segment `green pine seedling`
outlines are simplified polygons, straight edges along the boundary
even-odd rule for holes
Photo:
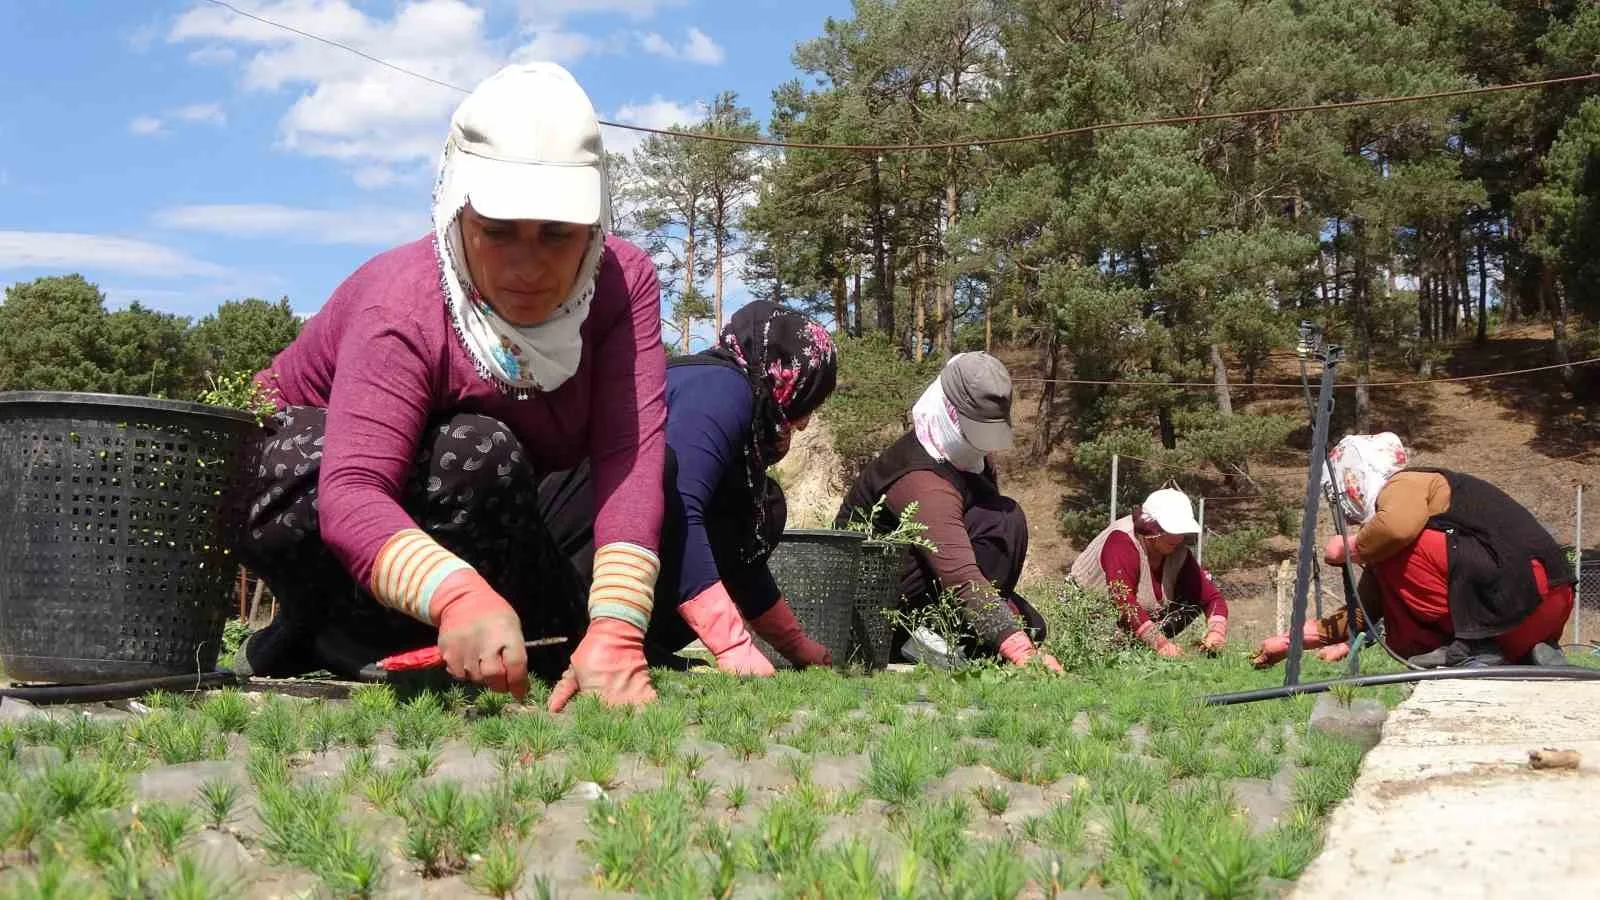
[[[237,783],[221,778],[213,778],[202,783],[198,791],[198,804],[205,822],[211,828],[220,830],[226,826],[231,820],[241,794],[241,787]]]
[[[132,827],[136,833],[141,830],[147,835],[152,845],[163,860],[172,861],[179,845],[197,829],[196,812],[192,806],[155,801],[138,808]]]
[[[526,862],[516,846],[506,841],[498,840],[491,843],[480,860],[467,874],[468,883],[478,891],[503,900],[513,895],[521,881],[526,869]]]
[[[736,811],[742,808],[748,802],[748,785],[742,781],[734,783],[726,792],[726,808],[731,811]]]
[[[251,710],[250,703],[238,689],[229,687],[211,694],[204,700],[200,707],[201,714],[217,729],[225,734],[244,733],[247,729],[251,719]]]
[[[240,895],[242,884],[227,882],[207,869],[202,863],[189,854],[183,854],[174,861],[172,872],[157,886],[155,896],[159,900],[229,900]]]
[[[544,804],[549,805],[562,800],[571,789],[575,782],[575,776],[569,768],[562,768],[558,770],[554,767],[536,766],[532,771],[537,796]]]
[[[282,755],[292,754],[301,749],[303,738],[302,718],[299,712],[291,707],[287,701],[275,695],[270,695],[262,705],[250,723],[246,733],[252,747]]]
[[[1010,794],[1003,787],[986,785],[974,789],[974,795],[981,806],[992,816],[998,817],[1003,815],[1009,807],[1010,801]]]

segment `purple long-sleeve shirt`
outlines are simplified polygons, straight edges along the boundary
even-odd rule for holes
[[[399,504],[425,423],[432,416],[456,412],[488,415],[506,424],[521,441],[529,463],[539,475],[591,460],[597,509],[596,546],[622,541],[657,551],[662,514],[665,441],[665,357],[660,338],[659,283],[653,263],[642,250],[615,236],[608,237],[591,308],[581,330],[583,348],[578,372],[556,390],[517,401],[477,374],[471,355],[453,330],[431,237],[404,245],[373,258],[343,282],[297,337],[258,378],[274,377],[281,404],[326,408],[327,435],[319,482],[319,511],[322,539],[359,584],[368,584],[374,559],[384,543],[398,531],[418,527]]]

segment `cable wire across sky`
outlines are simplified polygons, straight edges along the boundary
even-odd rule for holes
[[[1094,124],[1009,136],[975,136],[946,141],[896,144],[838,144],[790,141],[660,128],[600,119],[601,126],[676,138],[779,149],[820,150],[866,153],[888,153],[985,147],[1050,140],[1114,130],[1226,120],[1258,118],[1422,102],[1524,90],[1600,80],[1600,71],[1538,80],[1489,85],[1417,94],[1154,118]],[[206,0],[240,16],[348,52],[402,74],[466,95],[470,89],[404,67],[345,43],[291,26],[241,9],[226,0]]]

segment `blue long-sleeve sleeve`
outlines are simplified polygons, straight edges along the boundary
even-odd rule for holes
[[[707,529],[707,516],[719,484],[734,466],[742,466],[746,431],[751,427],[752,405],[749,384],[741,373],[725,367],[705,365],[673,367],[668,370],[668,406],[667,441],[677,458],[677,487],[682,503],[686,534],[677,601],[684,602],[717,582],[720,577]]]

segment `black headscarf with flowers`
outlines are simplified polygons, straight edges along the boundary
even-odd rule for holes
[[[782,431],[792,422],[814,412],[836,388],[837,360],[833,341],[823,326],[790,307],[768,301],[754,301],[737,310],[723,329],[718,344],[696,355],[672,361],[672,365],[717,364],[743,371],[752,389],[753,413],[745,450],[746,480],[754,515],[751,544],[745,555],[747,559],[763,557],[771,551],[773,542],[767,532],[766,469],[775,454]]]

